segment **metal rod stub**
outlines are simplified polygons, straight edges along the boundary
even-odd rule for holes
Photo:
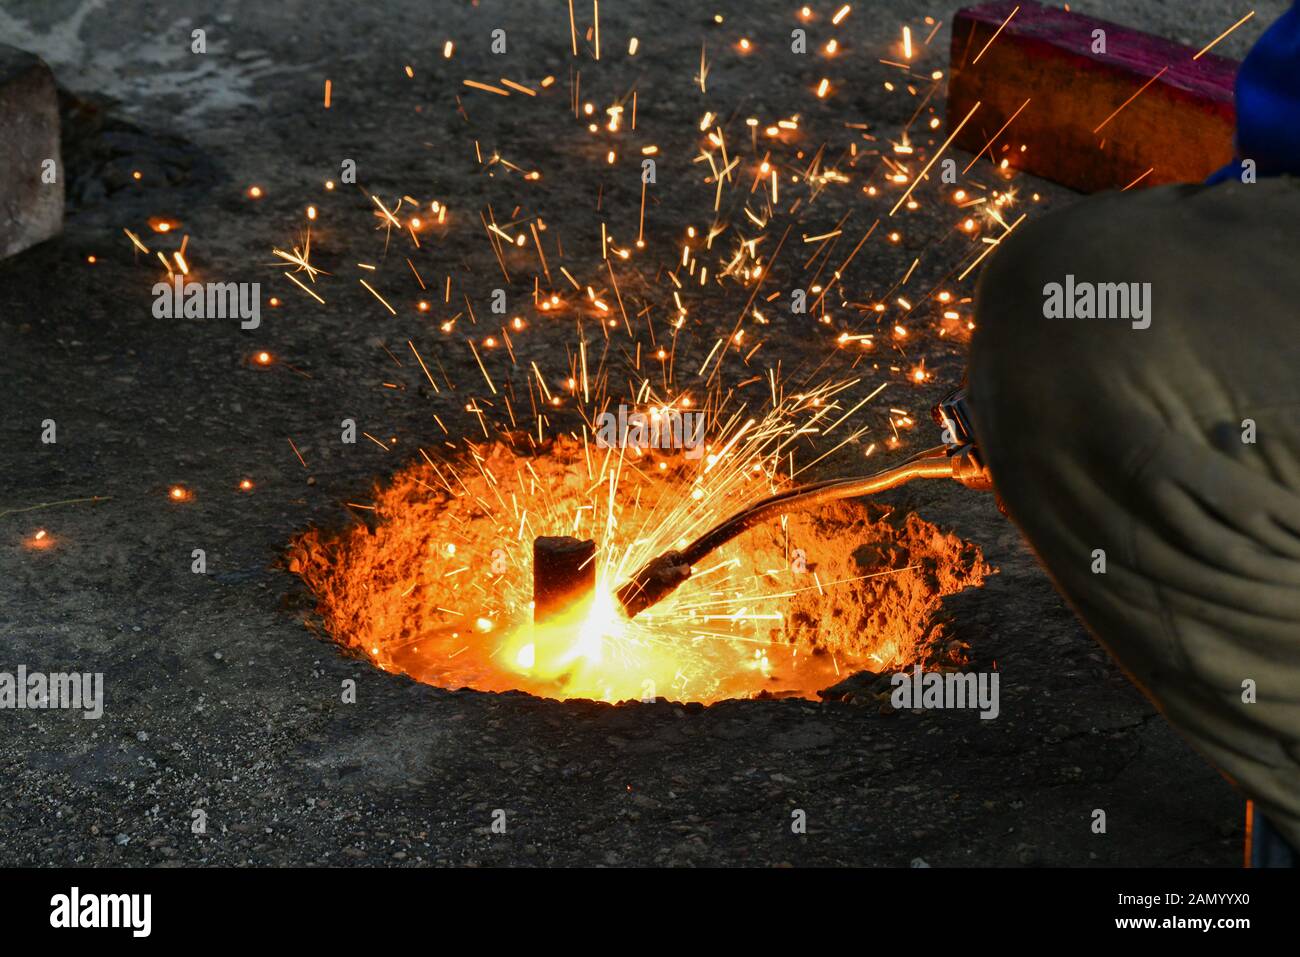
[[[590,599],[594,595],[596,564],[595,560],[596,543],[591,540],[582,540],[568,536],[541,536],[534,539],[533,562],[533,619],[535,624],[540,624],[561,614]]]

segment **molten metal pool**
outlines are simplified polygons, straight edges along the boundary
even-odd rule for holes
[[[763,695],[808,697],[857,670],[885,671],[934,658],[930,621],[943,596],[981,583],[990,570],[978,548],[914,516],[851,500],[760,525],[721,549],[679,591],[630,622],[622,612],[613,592],[631,571],[745,504],[772,492],[773,479],[752,469],[704,478],[707,463],[597,449],[563,437],[536,454],[519,453],[502,443],[481,446],[467,462],[413,464],[376,492],[374,529],[361,525],[336,534],[310,530],[293,542],[288,563],[317,597],[316,625],[338,643],[384,669],[441,687],[524,691],[553,698],[715,700]],[[594,593],[533,621],[533,554],[538,535],[596,540]]]

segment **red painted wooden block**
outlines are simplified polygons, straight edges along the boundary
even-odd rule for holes
[[[1232,159],[1235,118],[1233,84],[1238,62],[1208,53],[1195,60],[1196,49],[1115,24],[1035,3],[1000,1],[960,10],[953,24],[948,119],[953,128],[979,103],[979,107],[954,140],[956,146],[1071,187],[1085,192],[1139,185],[1200,181]],[[1103,31],[1105,52],[1100,52],[1097,31]]]

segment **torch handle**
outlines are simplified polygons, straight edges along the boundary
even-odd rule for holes
[[[830,501],[876,494],[899,486],[918,478],[955,478],[955,458],[950,458],[945,447],[936,447],[916,455],[899,465],[865,477],[829,480],[783,492],[757,502],[730,517],[689,544],[681,553],[682,560],[691,565],[697,564],[706,555],[755,525],[796,508],[808,508]]]

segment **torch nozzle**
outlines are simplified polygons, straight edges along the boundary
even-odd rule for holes
[[[691,565],[684,560],[681,552],[671,550],[658,556],[643,566],[615,594],[629,620],[664,598],[691,576]]]

